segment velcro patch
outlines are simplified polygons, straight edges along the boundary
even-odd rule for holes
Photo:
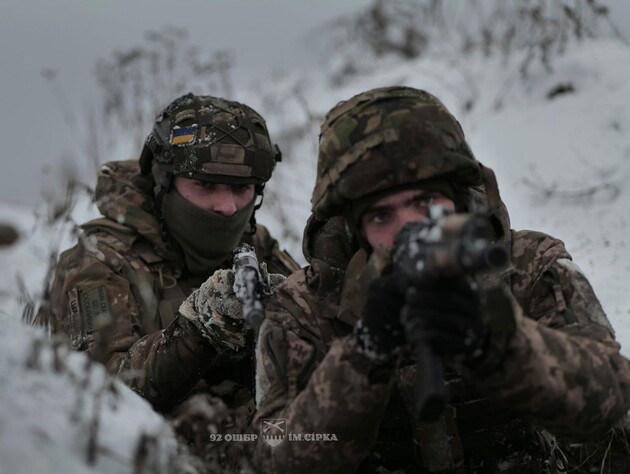
[[[245,164],[245,149],[239,145],[233,144],[225,144],[216,144],[211,147],[211,155],[213,162],[241,164]]]
[[[69,316],[69,323],[72,348],[80,351],[85,341],[85,336],[81,319],[79,303],[78,289],[74,288],[67,293]]]
[[[101,286],[87,291],[79,290],[79,301],[81,312],[83,316],[85,332],[90,333],[103,327],[112,320],[108,295],[105,286]]]
[[[186,127],[176,127],[172,129],[170,140],[171,145],[189,145],[194,143],[196,138],[197,130],[197,124]]]

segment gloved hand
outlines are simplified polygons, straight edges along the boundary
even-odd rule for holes
[[[179,309],[180,314],[191,321],[212,344],[215,348],[221,352],[227,349],[238,350],[245,346],[246,336],[248,329],[244,322],[242,315],[242,304],[236,297],[233,290],[234,274],[231,269],[222,269],[217,271],[211,276],[182,303]]]
[[[182,303],[179,309],[180,314],[191,321],[212,344],[220,352],[228,349],[237,351],[246,345],[246,336],[252,329],[244,324],[242,304],[237,298],[233,290],[234,274],[231,269],[222,269],[217,271]],[[270,274],[270,284],[272,292],[285,278],[282,274]]]
[[[463,276],[453,279],[427,282],[413,285],[407,290],[402,319],[407,339],[412,345],[417,342],[425,343],[436,355],[474,357],[480,356],[486,336],[480,295],[476,283],[468,277]]]
[[[354,331],[358,346],[358,350],[372,360],[384,362],[391,360],[399,348],[405,344],[404,332],[400,320],[401,310],[405,301],[405,291],[409,280],[401,274],[397,273],[379,277],[370,283],[361,319],[357,323]]]

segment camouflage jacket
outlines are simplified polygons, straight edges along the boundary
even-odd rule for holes
[[[621,356],[610,325],[588,281],[575,266],[561,241],[541,233],[530,231],[510,231],[508,226],[502,241],[511,252],[512,263],[504,278],[516,301],[516,329],[508,338],[493,341],[483,361],[473,368],[446,368],[449,403],[440,420],[434,423],[411,423],[415,366],[412,362],[393,367],[372,362],[357,351],[352,331],[359,316],[344,306],[343,297],[352,280],[349,263],[347,272],[327,264],[325,259],[309,258],[311,266],[296,272],[279,287],[267,306],[267,317],[259,336],[257,352],[257,412],[253,427],[261,433],[256,450],[264,472],[439,472],[443,473],[556,472],[551,464],[562,456],[556,441],[603,440],[603,446],[593,442],[601,457],[607,446],[611,427],[626,413],[630,405],[630,362]],[[328,260],[341,260],[344,244],[330,245],[340,229],[327,231],[321,243],[328,251]],[[575,472],[589,472],[579,457],[562,462]],[[279,425],[286,431],[273,438],[264,436]],[[506,212],[501,224],[509,224]]]
[[[50,305],[42,309],[54,332],[68,335],[74,349],[86,351],[95,359],[105,364],[110,373],[121,376],[131,388],[151,402],[159,411],[169,411],[193,391],[208,391],[220,397],[229,405],[239,405],[251,397],[253,378],[251,351],[218,353],[189,321],[178,315],[177,310],[184,299],[208,277],[194,278],[186,275],[183,260],[161,237],[158,221],[153,212],[153,178],[140,175],[137,160],[104,164],[99,170],[95,201],[104,217],[82,224],[78,244],[61,254],[50,290]],[[291,257],[280,249],[265,227],[258,225],[256,233],[243,239],[255,247],[259,261],[267,263],[269,272],[287,275],[298,267]],[[232,267],[230,261],[225,263],[224,268]]]

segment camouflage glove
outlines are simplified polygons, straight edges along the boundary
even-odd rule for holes
[[[179,308],[180,314],[190,320],[212,344],[219,351],[232,350],[237,351],[245,346],[247,334],[253,331],[243,322],[243,305],[237,298],[233,290],[234,274],[231,269],[222,269],[217,271],[185,300]],[[270,274],[270,281],[272,290],[286,278],[282,274]]]
[[[400,320],[400,315],[405,299],[405,289],[407,285],[407,280],[402,274],[393,274],[382,276],[370,283],[362,316],[355,328],[355,336],[357,340],[358,350],[372,360],[382,362],[390,361],[394,356],[399,348],[405,344],[404,332]]]
[[[484,344],[486,332],[484,324],[480,294],[475,283],[470,279],[462,276],[457,278],[416,284],[407,290],[403,318],[406,338],[413,346],[415,342],[420,342],[430,347],[435,354],[442,356],[451,356],[478,357]]]
[[[218,270],[183,302],[179,309],[180,314],[190,320],[212,344],[220,353],[228,349],[237,351],[245,346],[246,336],[248,329],[245,325],[242,316],[242,304],[236,297],[233,290],[234,275],[232,270]]]

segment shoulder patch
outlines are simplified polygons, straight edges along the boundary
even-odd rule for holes
[[[80,312],[78,290],[74,288],[67,292],[69,319],[69,326],[72,348],[79,351],[85,339],[83,331]]]
[[[112,319],[109,300],[106,287],[102,285],[98,287],[90,290],[79,290],[78,295],[80,310],[83,317],[85,333],[90,333],[101,328],[110,322]]]

